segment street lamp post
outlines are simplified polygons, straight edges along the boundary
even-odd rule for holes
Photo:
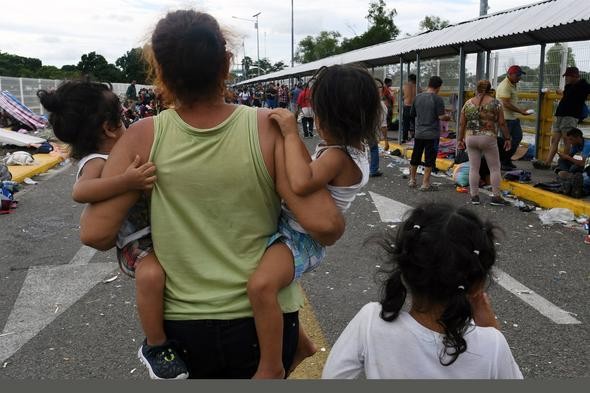
[[[261,12],[259,12],[252,16],[256,18],[255,25],[257,36],[257,59],[259,65],[260,63],[259,44],[259,29],[258,18]],[[260,74],[260,68],[258,68],[258,77]]]
[[[261,13],[262,12],[259,12],[252,16],[252,17],[256,18],[255,20],[251,19],[242,18],[234,16],[232,16],[232,18],[242,20],[253,22],[255,23],[255,27],[257,36],[257,60],[259,65],[260,63],[259,42],[259,33],[258,18]],[[258,77],[260,74],[260,69],[258,69]]]

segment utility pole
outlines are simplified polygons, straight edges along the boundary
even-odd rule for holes
[[[255,20],[251,19],[242,18],[240,17],[232,16],[232,18],[242,20],[253,22],[255,23],[254,26],[256,30],[257,38],[257,59],[258,65],[260,64],[260,60],[259,41],[259,33],[258,18],[261,13],[262,12],[259,12],[252,16],[252,17],[256,18]],[[258,67],[258,77],[260,74],[260,70]]]
[[[477,55],[476,78],[478,81],[482,79],[483,79],[484,71],[484,66],[485,56],[483,52],[478,52]],[[480,0],[480,9],[479,16],[487,15],[488,8],[488,0]]]
[[[293,0],[291,0],[291,67],[294,67],[294,11]]]
[[[259,43],[259,29],[258,18],[261,12],[259,12],[252,16],[256,18],[255,25],[257,36],[257,56],[258,66],[260,66],[260,62]],[[260,76],[260,67],[258,67],[258,76]]]

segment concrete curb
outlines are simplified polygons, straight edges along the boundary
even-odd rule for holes
[[[573,211],[577,215],[583,215],[590,216],[590,201],[577,199],[533,187],[533,185],[520,183],[512,181],[501,180],[501,189],[510,193],[520,198],[533,202],[543,208],[567,208]],[[390,151],[398,149],[402,152],[403,157],[407,158],[411,157],[412,149],[389,141]],[[454,165],[454,161],[452,160],[437,158],[436,167],[446,171]],[[383,145],[382,141],[379,145]]]
[[[22,183],[25,178],[31,178],[36,175],[43,173],[47,171],[60,163],[63,159],[60,155],[44,154],[35,154],[33,156],[37,164],[36,165],[20,166],[8,166],[9,171],[12,175],[12,180],[18,183]]]

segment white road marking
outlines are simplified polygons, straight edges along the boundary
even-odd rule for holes
[[[0,336],[0,362],[7,359],[83,296],[117,267],[115,263],[88,263],[98,251],[83,245],[67,265],[30,267],[17,299]]]
[[[557,324],[580,324],[581,322],[575,318],[568,312],[561,309],[552,303],[542,297],[509,275],[498,268],[493,268],[494,276],[495,276],[494,280],[501,286],[538,311],[543,315]]]
[[[402,222],[405,215],[413,207],[383,196],[374,192],[369,192],[370,195],[379,213],[382,222],[393,222],[395,223]]]
[[[560,308],[542,297],[500,269],[494,268],[495,281],[501,286],[535,309],[543,315],[557,324],[580,324],[581,322],[572,316],[572,314]],[[404,216],[412,207],[373,192],[369,192],[383,222],[402,222]]]

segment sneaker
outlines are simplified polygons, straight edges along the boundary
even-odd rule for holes
[[[148,346],[145,339],[138,351],[138,357],[140,360],[147,368],[151,379],[188,379],[188,370],[184,362],[178,354],[176,350],[171,346],[169,342],[159,346]]]
[[[510,202],[509,202],[500,196],[493,196],[491,200],[490,201],[490,205],[497,206],[509,206],[511,205]]]
[[[472,196],[471,199],[471,204],[474,205],[480,205],[480,199],[479,195],[475,195],[477,196]]]
[[[383,175],[383,172],[382,172],[378,170],[378,171],[369,175],[371,177],[379,177]]]

